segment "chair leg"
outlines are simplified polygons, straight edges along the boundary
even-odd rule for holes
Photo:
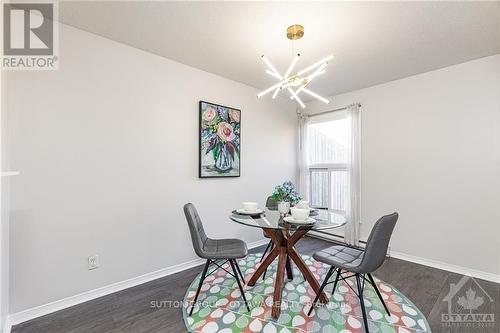
[[[293,280],[293,270],[289,256],[287,254],[286,263],[286,271],[288,280]]]
[[[207,260],[202,273],[195,297],[190,311],[189,316],[193,315],[192,314],[202,286],[208,269],[210,265],[210,260]]]
[[[239,266],[237,259],[233,259],[234,263],[236,267],[240,277],[241,277],[243,284],[245,284],[246,283],[243,275]]]
[[[309,310],[307,315],[310,316],[311,313],[314,307],[314,306],[318,300],[328,282],[328,281],[336,268],[332,266],[331,266],[321,286],[320,287],[319,292],[317,293],[315,298]]]
[[[382,297],[382,296],[379,290],[376,285],[374,280],[370,273],[367,273],[368,277],[378,296],[386,311],[389,316],[391,316],[391,313],[390,313],[386,304]]]
[[[359,299],[362,311],[363,319],[366,333],[369,333],[368,324],[365,307],[363,296],[363,290],[360,279],[360,274],[358,273],[356,273],[355,278],[356,276],[356,280],[357,286]]]
[[[270,241],[267,245],[264,252],[263,253],[261,257],[260,261],[261,263],[264,258],[269,249],[272,244],[272,241]]]
[[[337,273],[333,287],[332,292],[332,298],[334,294],[334,293],[336,289],[337,284],[341,274],[341,270],[342,269],[338,268]]]
[[[250,311],[250,309],[242,286],[240,280],[239,280],[237,271],[234,264],[232,260],[229,260],[231,266],[236,280],[241,293],[243,299],[246,305],[248,311]]]
[[[270,248],[269,251],[272,251],[274,247],[274,244],[271,240],[269,244],[267,245],[269,246],[270,244]],[[265,280],[266,275],[267,271],[267,267],[263,274],[262,280]]]

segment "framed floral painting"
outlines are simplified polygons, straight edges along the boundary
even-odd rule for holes
[[[199,178],[228,177],[240,177],[241,139],[241,110],[204,101],[200,101],[199,106],[200,117],[199,136]]]

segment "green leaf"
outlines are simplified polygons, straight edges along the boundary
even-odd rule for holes
[[[217,142],[215,145],[214,149],[212,150],[214,159],[214,161],[218,161],[217,160],[220,154],[220,142]]]

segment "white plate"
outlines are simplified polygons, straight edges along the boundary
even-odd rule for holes
[[[249,211],[242,209],[236,209],[236,212],[240,214],[247,215],[254,215],[261,214],[265,211],[259,209],[255,211]]]
[[[291,216],[287,216],[289,217],[284,217],[284,221],[286,222],[298,224],[311,224],[315,222],[317,221],[313,218],[309,217],[307,219],[303,220],[296,220]]]

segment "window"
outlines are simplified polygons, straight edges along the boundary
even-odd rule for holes
[[[328,120],[312,120],[307,125],[307,161],[309,176],[309,195],[310,205],[317,208],[330,210],[342,214],[346,214],[346,199],[348,195],[348,176],[347,167],[349,159],[349,125],[344,112],[333,114]]]

